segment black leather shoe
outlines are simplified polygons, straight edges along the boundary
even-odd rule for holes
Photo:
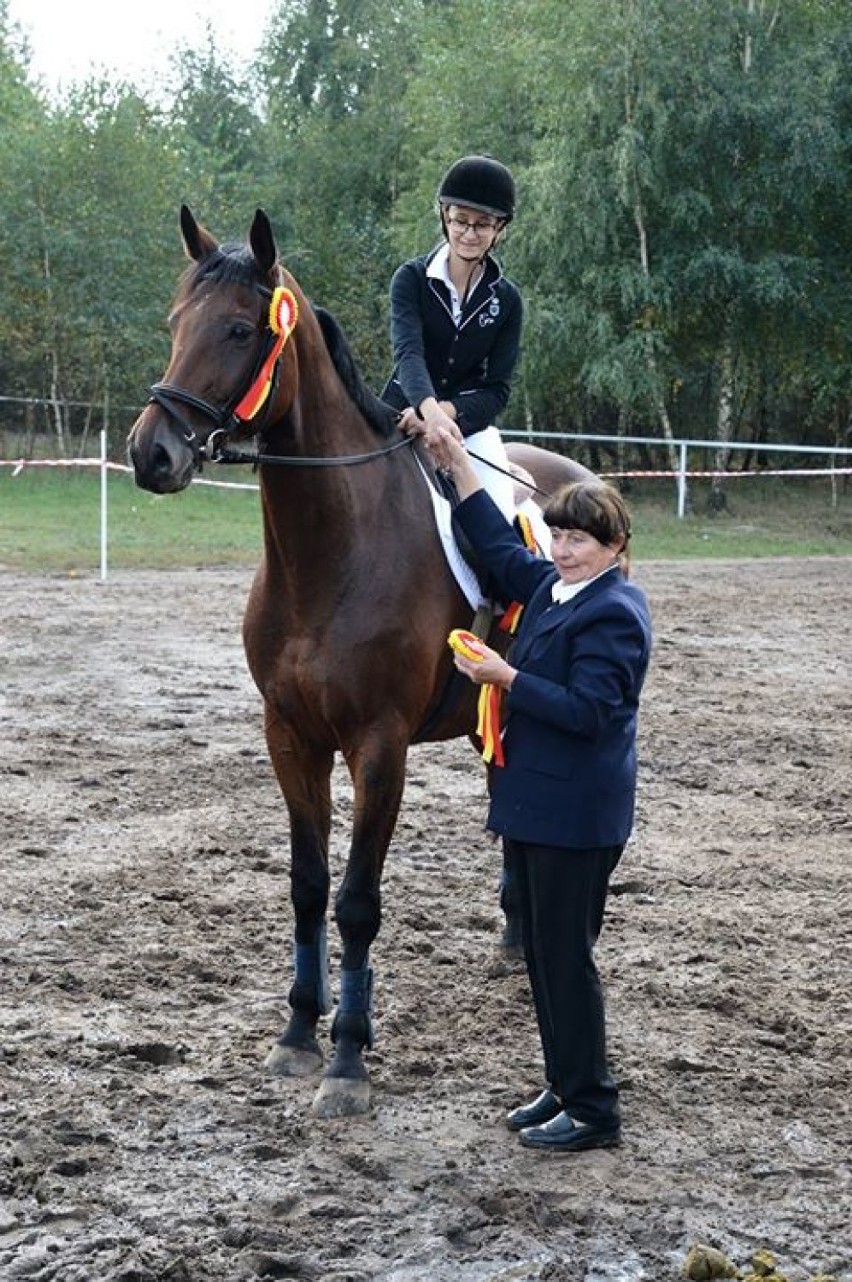
[[[527,1127],[536,1127],[556,1117],[562,1110],[561,1102],[548,1088],[529,1104],[518,1108],[509,1113],[506,1120],[510,1130],[519,1131]]]
[[[618,1122],[606,1126],[584,1123],[571,1118],[566,1112],[560,1111],[554,1118],[539,1126],[529,1126],[520,1131],[520,1141],[523,1146],[545,1152],[561,1153],[576,1152],[596,1148],[617,1147],[621,1141],[621,1128]]]

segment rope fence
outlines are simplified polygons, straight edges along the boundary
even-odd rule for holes
[[[133,469],[127,465],[115,463],[108,458],[107,431],[101,430],[100,435],[100,457],[68,459],[34,459],[0,460],[0,467],[11,467],[11,477],[17,477],[26,469],[38,468],[59,469],[63,468],[80,469],[97,469],[100,473],[100,581],[106,582],[108,575],[108,478],[110,473],[132,475]],[[199,477],[193,479],[193,485],[205,485],[221,489],[257,491],[258,485],[229,482],[218,482]]]
[[[683,519],[687,509],[687,482],[691,480],[729,481],[734,479],[778,477],[789,478],[852,477],[852,447],[797,446],[692,440],[664,441],[659,438],[625,438],[572,433],[535,433],[532,439],[526,432],[503,430],[504,439],[520,439],[527,442],[574,441],[590,444],[644,445],[678,450],[678,470],[664,469],[600,470],[598,474],[608,480],[641,479],[675,480],[677,492],[677,516]],[[100,579],[106,581],[108,572],[108,478],[110,473],[132,475],[133,469],[127,465],[114,462],[108,458],[107,432],[103,429],[100,433],[100,457],[81,457],[73,459],[0,459],[0,468],[11,467],[11,477],[17,477],[26,469],[97,469],[100,473]],[[719,452],[747,450],[753,453],[771,452],[831,457],[831,466],[811,468],[760,468],[731,471],[722,468],[689,470],[688,452],[697,449]],[[191,484],[226,490],[258,491],[258,484],[211,480],[196,476]],[[843,459],[849,465],[837,466],[836,459]]]
[[[835,478],[852,474],[852,466],[837,467],[836,460],[841,459],[852,465],[852,447],[801,446],[744,442],[725,442],[694,439],[666,441],[658,437],[631,437],[627,439],[611,435],[591,436],[587,434],[535,432],[534,442],[560,441],[575,441],[596,444],[610,444],[619,447],[639,445],[678,451],[678,466],[676,470],[644,470],[599,472],[606,479],[660,478],[675,479],[677,490],[677,516],[683,519],[687,509],[687,481],[693,479],[728,480],[735,477],[797,476],[802,477],[825,476]],[[831,460],[831,466],[817,469],[786,469],[770,470],[763,468],[733,472],[722,468],[689,471],[688,454],[690,450],[704,450],[716,454],[741,451],[757,454],[773,453],[806,455]],[[506,438],[530,440],[529,434],[505,429],[502,434]]]

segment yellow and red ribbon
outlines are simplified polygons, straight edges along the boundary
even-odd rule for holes
[[[502,688],[491,683],[484,683],[479,690],[477,732],[482,744],[482,756],[486,763],[502,767],[505,763],[501,734],[502,724]],[[448,643],[453,650],[474,661],[481,661],[480,640],[473,634],[457,628],[449,634]],[[512,635],[516,632],[524,608],[521,602],[513,601],[505,610],[498,625],[501,630]],[[541,554],[530,520],[526,513],[520,511],[516,518],[525,547],[537,554]]]
[[[291,290],[282,286],[273,291],[268,314],[268,326],[275,335],[275,340],[254,381],[235,408],[234,415],[242,421],[249,421],[259,412],[269,395],[276,365],[285,344],[296,325],[298,317],[298,301]]]
[[[482,743],[482,757],[486,762],[501,766],[505,765],[501,736],[501,701],[502,689],[491,683],[484,683],[480,688],[478,699],[478,715],[476,732]],[[482,641],[472,633],[462,629],[455,629],[449,634],[448,644],[452,650],[475,662],[482,662]]]
[[[483,746],[481,755],[486,763],[502,767],[505,763],[501,733],[502,709],[502,688],[487,682],[480,689],[478,700],[478,712],[477,733],[481,740]]]

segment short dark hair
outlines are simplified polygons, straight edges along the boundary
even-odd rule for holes
[[[543,509],[544,520],[549,526],[569,530],[579,530],[591,535],[602,544],[607,545],[622,541],[620,556],[623,569],[627,570],[629,563],[629,541],[631,534],[630,516],[621,494],[612,486],[604,482],[583,480],[560,487],[547,501]]]

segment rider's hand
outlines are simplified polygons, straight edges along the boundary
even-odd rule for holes
[[[399,428],[407,435],[417,436],[422,435],[423,427],[423,423],[416,410],[412,407],[408,407],[401,414],[399,421]]]
[[[459,427],[444,406],[450,403],[440,403],[435,399],[430,397],[423,401],[419,408],[419,414],[413,410],[406,410],[400,424],[404,431],[421,436],[430,451],[439,445],[441,432],[447,432],[456,440],[461,442],[463,438]]]

